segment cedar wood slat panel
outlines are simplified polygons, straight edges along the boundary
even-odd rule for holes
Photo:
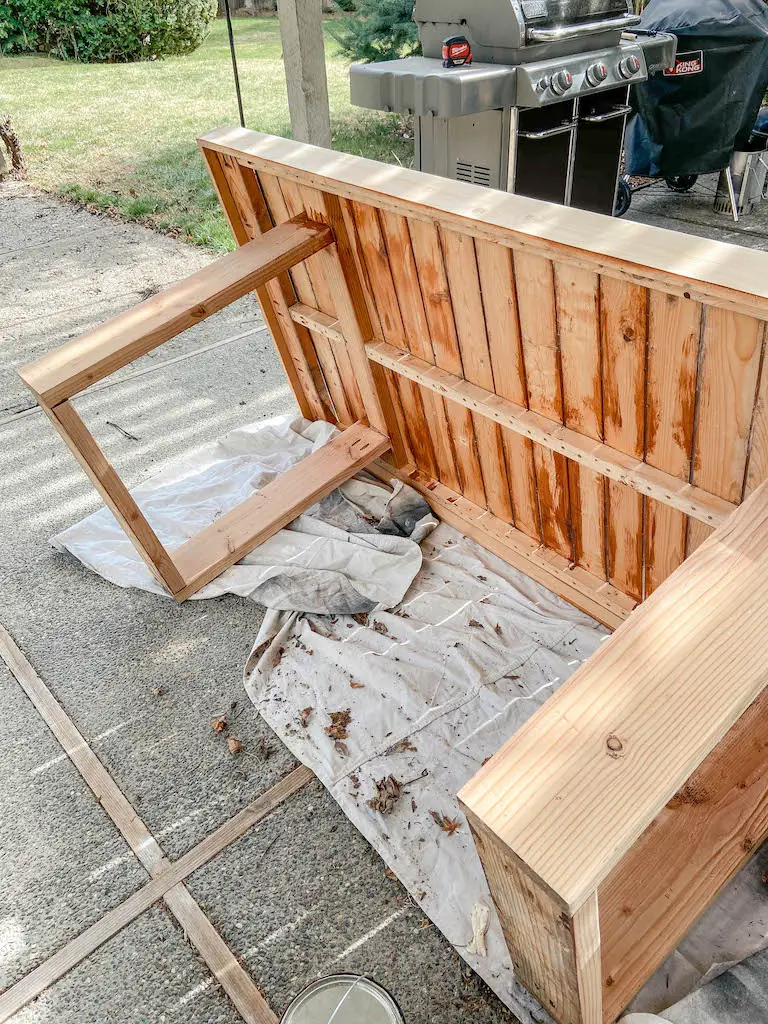
[[[725,660],[719,671],[730,674],[733,697],[688,663],[709,649],[753,576],[762,588],[762,568],[753,546],[766,547],[765,498],[731,512],[768,474],[768,375],[763,352],[768,314],[768,258],[754,254],[450,182],[234,130],[212,133],[205,145],[226,151],[261,176],[278,174],[282,194],[304,197],[285,213],[313,212],[308,192],[339,196],[355,236],[355,252],[377,343],[368,350],[401,396],[418,472],[409,478],[443,517],[540,581],[616,626],[636,601],[652,596],[641,632],[634,614],[577,674],[589,691],[562,712],[577,676],[541,711],[549,726],[528,751],[537,718],[480,772],[463,794],[511,949],[527,958],[518,973],[558,1020],[589,1024],[611,1020],[745,856],[744,837],[768,830],[764,745],[752,747],[754,771],[746,788],[722,738],[731,722],[737,747],[762,728],[764,705],[742,714],[761,687],[748,651],[740,670]],[[723,799],[711,805],[681,797],[689,825],[663,807],[669,794],[699,766],[703,785],[720,784]],[[334,316],[333,304],[318,286],[291,316],[312,328],[319,311]],[[689,879],[681,830],[697,833],[706,870]],[[711,531],[709,514],[724,524],[693,566],[680,565]],[[722,838],[721,823],[734,807],[739,804],[737,843]],[[666,713],[649,721],[648,699],[667,687]],[[667,848],[669,876],[642,868]],[[764,629],[762,607],[748,605],[756,629]],[[330,320],[325,341],[343,350]],[[722,609],[700,599],[716,589]],[[545,813],[551,787],[559,813]],[[725,643],[716,642],[711,656],[723,659]],[[517,769],[525,785],[506,786]],[[515,931],[529,921],[528,940]],[[641,865],[631,860],[648,843]],[[665,642],[647,643],[648,629]],[[732,629],[747,629],[737,614]],[[559,802],[570,786],[573,800]]]

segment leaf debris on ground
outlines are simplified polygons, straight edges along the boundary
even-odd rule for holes
[[[366,802],[368,806],[384,815],[391,813],[395,805],[402,793],[402,784],[392,775],[390,775],[374,782],[375,790],[375,796]]]
[[[351,682],[350,680],[350,687],[354,689],[357,689],[364,688],[364,684],[360,683],[356,681],[352,680]]]
[[[434,810],[430,810],[429,814],[442,831],[446,832],[451,837],[462,825],[457,818],[451,818]]]
[[[470,619],[468,623],[469,626],[475,628],[484,628],[482,623],[474,619]]]
[[[232,755],[236,755],[242,752],[243,747],[240,741],[234,736],[230,735],[228,738],[228,744],[229,750]]]
[[[307,728],[309,720],[313,712],[314,708],[310,706],[303,709],[300,714],[300,723],[303,728]]]
[[[228,724],[226,716],[222,715],[211,720],[211,728],[215,731],[220,733],[226,730]]]
[[[325,733],[335,740],[344,740],[348,738],[347,726],[349,725],[351,718],[351,713],[349,709],[328,713],[331,720],[331,725],[325,728]]]
[[[416,752],[417,748],[410,742],[410,738],[407,737],[402,739],[390,747],[386,752],[386,754],[390,754],[409,751]]]

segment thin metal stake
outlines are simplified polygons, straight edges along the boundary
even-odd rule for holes
[[[730,165],[725,168],[730,201],[732,208],[733,220],[738,224],[739,218],[737,204]]]
[[[240,122],[241,127],[246,128],[245,123],[241,93],[237,63],[233,30],[229,0],[225,0],[225,9],[234,79],[238,105]]]

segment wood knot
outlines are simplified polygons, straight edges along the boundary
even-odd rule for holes
[[[608,736],[606,743],[606,751],[610,757],[617,758],[623,756],[625,752],[623,743],[616,735],[612,734]]]

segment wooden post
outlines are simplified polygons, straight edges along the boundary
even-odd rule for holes
[[[280,0],[278,9],[293,139],[331,149],[330,119],[322,24],[322,0]]]

